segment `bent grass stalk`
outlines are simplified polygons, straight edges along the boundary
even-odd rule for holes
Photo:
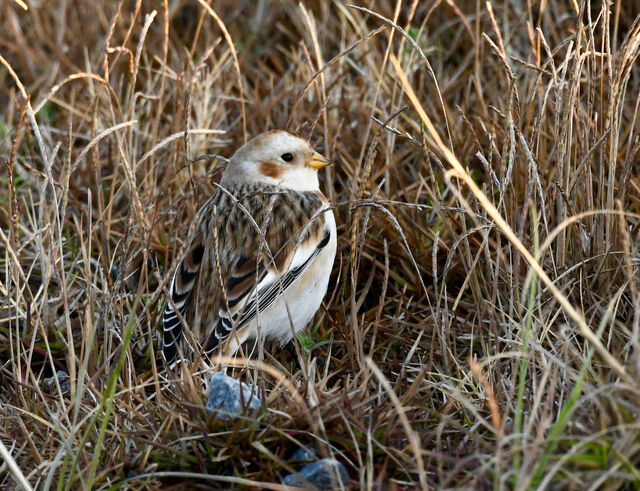
[[[565,311],[575,322],[581,333],[591,343],[606,362],[619,376],[622,380],[633,385],[633,380],[619,362],[615,359],[589,327],[582,316],[556,286],[529,251],[517,237],[509,225],[465,170],[451,150],[445,146],[433,124],[420,103],[396,57],[392,54],[391,61],[410,100],[440,151],[453,168],[447,173],[462,179],[508,240],[515,246],[553,295]]]

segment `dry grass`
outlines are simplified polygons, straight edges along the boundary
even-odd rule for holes
[[[379,1],[356,8],[342,2],[226,2],[180,1],[101,2],[54,0],[46,2],[5,2],[0,17],[0,440],[12,456],[0,468],[0,485],[11,489],[21,472],[33,488],[241,487],[246,484],[279,490],[282,476],[297,466],[288,457],[302,443],[345,463],[354,488],[640,488],[640,287],[638,283],[640,203],[638,116],[640,85],[640,5],[638,1],[588,2]],[[262,360],[240,361],[240,371],[266,388],[267,410],[229,425],[205,414],[198,373],[173,381],[157,358],[156,331],[167,282],[195,212],[211,193],[222,168],[211,154],[229,156],[246,138],[275,127],[303,134],[337,164],[320,176],[336,211],[340,236],[336,263],[324,306],[301,342],[302,361],[293,350],[268,349]],[[70,373],[71,393],[43,391],[43,381],[60,368]]]

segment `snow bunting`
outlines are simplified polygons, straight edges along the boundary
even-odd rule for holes
[[[186,358],[201,350],[209,354],[215,349],[226,355],[233,355],[241,344],[250,339],[279,341],[283,345],[308,324],[320,306],[326,291],[336,251],[337,235],[334,214],[327,199],[319,189],[318,170],[330,164],[304,140],[283,131],[273,131],[257,136],[243,146],[232,156],[216,191],[197,214],[197,225],[186,254],[176,268],[163,316],[163,356],[171,366],[176,363],[180,355]]]

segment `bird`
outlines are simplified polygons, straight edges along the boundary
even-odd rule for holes
[[[213,194],[197,213],[186,250],[174,272],[162,316],[162,355],[171,368],[199,353],[209,356],[216,351],[222,355],[233,356],[245,341],[277,342],[284,346],[313,319],[326,293],[337,249],[337,230],[333,209],[327,197],[320,191],[318,171],[331,163],[305,140],[282,130],[275,130],[258,135],[239,148],[231,157]]]

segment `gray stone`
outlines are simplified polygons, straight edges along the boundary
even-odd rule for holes
[[[206,408],[209,413],[217,412],[219,418],[226,421],[233,419],[243,412],[245,409],[252,410],[258,410],[262,405],[261,401],[256,395],[258,390],[250,386],[227,375],[221,372],[217,372],[211,377],[207,404]]]
[[[348,473],[344,465],[334,458],[325,458],[305,465],[299,472],[298,475],[294,474],[289,474],[284,478],[283,483],[288,486],[307,487],[308,483],[321,490],[326,490],[340,487],[341,482],[346,488],[349,478]]]
[[[290,460],[297,461],[308,461],[315,460],[317,457],[312,447],[308,446],[301,446],[295,451],[291,454]]]

